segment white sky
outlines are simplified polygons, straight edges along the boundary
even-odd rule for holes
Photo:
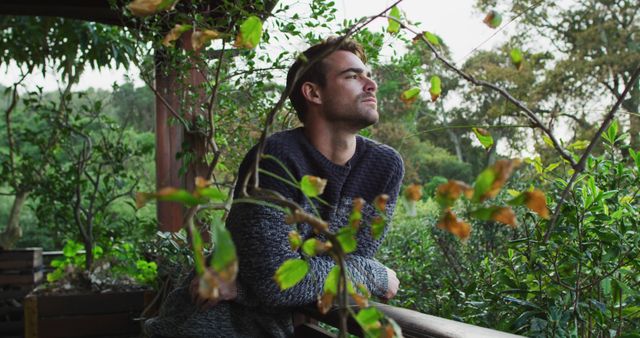
[[[407,18],[413,22],[420,22],[419,30],[427,30],[439,35],[451,49],[453,60],[458,65],[462,64],[472,50],[480,45],[482,50],[492,48],[504,40],[509,29],[499,32],[492,37],[497,32],[482,23],[485,14],[472,9],[473,0],[458,0],[448,1],[444,6],[442,1],[434,0],[405,0],[400,5],[400,9],[406,13]],[[75,89],[80,90],[90,87],[106,89],[111,88],[114,82],[121,83],[126,82],[127,75],[138,85],[142,85],[141,81],[137,80],[137,72],[134,68],[127,73],[121,69],[96,71],[90,69],[84,73]],[[394,2],[383,0],[337,0],[336,4],[338,21],[377,14]],[[50,70],[44,78],[40,72],[28,76],[26,83],[27,89],[33,89],[37,86],[42,86],[45,91],[54,90],[59,88],[58,77]],[[18,79],[19,72],[15,65],[2,65],[0,69],[0,84],[8,86]],[[369,27],[373,31],[381,31],[387,27],[387,20],[383,18],[375,20]],[[391,54],[395,46],[389,46],[382,54]],[[290,2],[300,6],[298,1],[290,0],[284,2]],[[503,25],[509,20],[505,18]]]

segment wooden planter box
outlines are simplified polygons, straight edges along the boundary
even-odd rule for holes
[[[154,295],[151,291],[134,291],[132,292],[119,292],[96,294],[55,295],[29,295],[25,298],[24,305],[25,337],[135,337],[140,335],[141,331],[140,315],[152,300]]]
[[[21,249],[4,251],[0,251],[0,337],[22,337],[24,333],[23,316],[23,299],[28,294],[43,280],[43,256],[41,248],[29,248],[27,249]]]

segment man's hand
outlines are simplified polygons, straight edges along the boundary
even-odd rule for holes
[[[195,276],[190,283],[190,292],[192,300],[201,310],[205,310],[214,306],[220,301],[231,300],[235,299],[237,296],[237,286],[235,280],[228,283],[217,278],[218,288],[217,292],[211,292],[211,285],[200,285],[200,283],[207,283],[206,279],[199,276]],[[213,293],[217,297],[204,297],[203,294],[207,294],[211,295]]]
[[[388,280],[388,286],[387,290],[388,290],[384,297],[387,301],[388,300],[392,298],[397,294],[399,287],[400,282],[397,277],[395,271],[392,270],[388,268],[386,268]]]

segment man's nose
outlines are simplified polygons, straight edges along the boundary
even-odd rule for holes
[[[374,94],[377,90],[377,83],[372,79],[367,77],[366,80],[365,86],[364,88],[365,92],[374,92]]]

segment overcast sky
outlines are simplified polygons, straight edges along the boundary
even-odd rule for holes
[[[420,22],[419,30],[428,30],[441,36],[451,49],[453,60],[458,65],[462,64],[474,48],[486,49],[494,47],[505,39],[509,28],[499,32],[488,27],[482,23],[485,14],[473,9],[473,0],[454,0],[446,2],[438,0],[406,0],[401,3],[400,7],[412,22]],[[394,2],[383,0],[336,0],[336,7],[338,11],[337,17],[339,21],[377,14]],[[127,74],[124,70],[106,70],[99,72],[88,69],[82,77],[76,89],[83,89],[90,87],[107,89],[112,87],[113,82],[123,83]],[[58,88],[57,77],[50,71],[45,78],[39,72],[28,77],[27,86],[32,90],[37,85],[43,86],[46,91]],[[8,67],[4,66],[0,68],[0,83],[6,86],[11,85],[18,77],[18,72],[14,64]],[[371,31],[382,31],[387,25],[387,20],[382,18],[373,22],[370,26]],[[139,85],[143,85],[137,79],[136,70],[131,70],[128,75]],[[300,5],[298,1],[286,0],[280,3],[291,2]],[[394,48],[387,48],[383,53],[391,53]],[[503,25],[509,21],[505,18]]]

